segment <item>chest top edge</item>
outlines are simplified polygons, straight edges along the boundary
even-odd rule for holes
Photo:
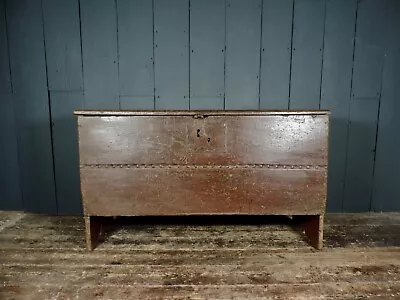
[[[167,110],[120,110],[76,110],[73,115],[82,116],[191,116],[195,117],[197,116],[201,117],[214,116],[257,116],[280,115],[284,116],[295,115],[324,115],[329,116],[331,111],[325,110],[224,110]]]

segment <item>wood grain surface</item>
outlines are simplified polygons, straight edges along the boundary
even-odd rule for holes
[[[80,161],[82,165],[89,164],[221,164],[227,165],[234,164],[269,164],[327,165],[328,133],[328,115],[305,115],[231,116],[217,115],[195,120],[192,116],[113,116],[79,117],[80,153]]]
[[[299,113],[253,112],[180,112],[164,112],[135,111],[121,112],[90,111],[86,112],[75,112],[78,116],[81,187],[86,224],[87,249],[93,250],[99,239],[101,224],[95,216],[140,216],[225,214],[278,215],[309,215],[299,223],[315,248],[321,249],[323,242],[323,216],[326,204],[329,114],[308,112]]]
[[[153,168],[81,168],[82,192],[86,214],[102,216],[127,215],[230,214],[323,214],[325,209],[326,185],[326,169],[311,170],[307,169],[272,169],[256,167],[241,168],[206,168],[157,167]]]
[[[400,241],[398,234],[400,227],[400,214],[328,214],[325,220],[325,249],[317,252],[306,243],[303,234],[293,230],[290,219],[259,216],[229,216],[149,218],[120,218],[112,221],[107,228],[104,242],[93,252],[86,252],[84,240],[84,219],[80,217],[61,217],[0,212],[0,299],[152,299],[313,299],[398,299],[400,295]]]

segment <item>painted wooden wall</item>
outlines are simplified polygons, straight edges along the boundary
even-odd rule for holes
[[[398,152],[400,145],[400,118],[396,115],[400,114],[400,0],[0,0],[0,165],[0,209],[23,209],[27,211],[66,214],[81,213],[75,120],[72,114],[73,109],[326,109],[332,110],[331,121],[328,211],[400,211],[400,162]]]

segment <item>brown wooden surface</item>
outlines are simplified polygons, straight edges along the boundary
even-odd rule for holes
[[[259,116],[282,115],[328,115],[331,113],[327,110],[211,110],[213,111],[205,110],[77,110],[73,113],[76,115],[87,116],[196,116],[201,117],[226,115],[233,116],[241,116],[245,115],[250,116]]]
[[[93,250],[97,245],[102,232],[102,227],[103,225],[101,221],[101,217],[91,216],[85,216],[85,225],[86,245],[88,250]]]
[[[400,213],[354,214],[328,214],[325,221],[325,248],[321,251],[316,251],[307,244],[304,234],[294,230],[288,218],[277,220],[262,216],[250,216],[243,218],[225,216],[167,218],[131,218],[114,220],[106,230],[105,241],[93,252],[86,252],[84,234],[84,219],[80,217],[62,217],[0,212],[0,299],[119,299],[171,299],[275,299],[339,300],[370,299],[400,299]]]
[[[191,116],[78,116],[79,125],[80,159],[81,164],[204,164],[278,164],[311,165],[327,165],[328,131],[328,115],[306,115],[226,116],[208,116],[203,119],[196,119]]]
[[[325,212],[327,171],[329,114],[325,112],[259,112],[255,111],[205,112],[152,112],[148,111],[136,112],[90,112],[78,112],[79,146],[81,170],[81,186],[85,216],[191,215],[196,214],[246,214],[321,215]],[[322,246],[322,227],[311,222],[306,224],[305,229],[313,245],[320,250]],[[97,242],[99,226],[87,219],[87,239],[88,249],[92,250]]]
[[[82,191],[86,214],[103,216],[134,215],[220,214],[323,214],[325,210],[326,184],[326,169],[280,169],[252,166],[235,168],[225,167],[213,167],[192,168],[185,167],[123,168],[85,167],[81,169]]]
[[[313,247],[320,250],[323,246],[323,233],[324,219],[324,215],[306,216],[302,215],[302,216],[293,216],[294,221],[298,223],[299,228],[305,231],[304,232]]]

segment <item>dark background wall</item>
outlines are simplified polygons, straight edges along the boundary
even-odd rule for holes
[[[80,109],[328,109],[332,111],[331,120],[328,211],[382,211],[400,210],[399,116],[400,110],[400,0],[134,0],[0,0],[0,190],[0,209],[23,209],[27,211],[66,214],[81,212],[76,131],[72,110]]]

